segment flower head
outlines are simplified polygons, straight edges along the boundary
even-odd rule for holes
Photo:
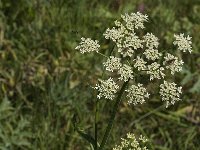
[[[117,93],[117,89],[119,89],[119,87],[114,81],[112,78],[107,79],[109,80],[101,80],[99,79],[100,84],[96,84],[96,85],[97,86],[93,87],[99,91],[99,94],[96,96],[100,99],[102,97],[106,97],[104,98],[112,100],[115,96],[116,91]]]
[[[115,96],[119,87],[115,81],[121,80],[120,82],[126,82],[134,78],[134,82],[141,80],[143,75],[149,75],[150,81],[154,79],[164,79],[165,75],[165,70],[169,70],[172,75],[182,70],[183,61],[169,53],[162,52],[158,50],[159,44],[159,39],[152,33],[147,33],[143,36],[141,36],[140,32],[136,32],[137,29],[145,29],[144,23],[148,21],[148,16],[139,12],[135,13],[121,15],[121,21],[115,20],[115,26],[107,29],[103,35],[107,39],[109,39],[114,42],[115,46],[114,49],[118,50],[113,53],[122,58],[118,58],[114,56],[110,56],[103,64],[106,70],[111,72],[116,71],[112,75],[114,76],[117,72],[117,79],[110,78],[107,80],[99,80],[99,83],[94,87],[99,92],[97,96],[99,99],[103,97],[112,100]],[[180,99],[181,87],[176,87],[176,83],[164,81],[164,83],[160,85],[160,90],[159,92],[162,97],[162,101],[166,101],[166,108],[171,104],[173,104]],[[146,89],[143,85],[139,83],[131,86],[126,90],[128,99],[128,104],[141,104],[145,102],[145,100],[149,98],[149,94]],[[90,38],[81,38],[81,42],[79,44],[76,48],[82,53],[90,52],[94,51],[98,53],[100,46],[97,40],[93,40]],[[189,51],[191,54],[192,50],[192,44],[190,35],[185,37],[183,33],[178,35],[174,34],[175,40],[173,44],[178,47],[178,50],[185,52]],[[127,141],[124,138],[123,144],[127,145]]]
[[[143,54],[145,55],[147,59],[155,61],[155,60],[160,58],[162,55],[162,54],[157,51],[159,50],[153,49],[146,49]]]
[[[95,51],[98,52],[100,47],[100,45],[99,45],[97,40],[95,40],[95,41],[90,38],[86,38],[82,37],[81,40],[81,42],[79,44],[75,49],[81,50],[79,51],[82,53]]]
[[[156,78],[159,79],[161,79],[161,77],[164,78],[165,74],[163,73],[164,69],[164,68],[159,66],[161,65],[156,62],[153,63],[147,66],[148,69],[147,74],[151,75],[150,76],[150,80],[152,80]]]
[[[160,92],[159,92],[162,98],[162,101],[166,101],[166,108],[170,105],[172,104],[173,105],[176,103],[174,102],[181,100],[180,97],[181,92],[182,94],[182,87],[176,87],[176,84],[174,82],[170,82],[164,81],[164,83],[160,85]]]
[[[178,46],[178,50],[180,50],[184,52],[189,51],[191,54],[192,50],[192,45],[191,47],[192,42],[191,41],[192,37],[189,36],[189,35],[186,37],[185,38],[183,33],[179,35],[174,34],[176,35],[173,36],[177,39],[173,42],[173,44]]]
[[[149,140],[147,138],[142,135],[140,135],[139,140],[143,142],[144,143],[145,143]]]
[[[158,48],[158,47],[159,44],[158,39],[155,35],[151,33],[147,33],[143,38],[144,38],[144,42],[146,43],[146,47],[149,49]]]
[[[129,56],[131,57],[133,54],[135,49],[136,50],[140,48],[143,48],[142,42],[144,41],[140,40],[138,36],[134,33],[130,33],[126,35],[123,41],[123,42],[117,44],[118,50],[118,52],[122,54],[124,57]]]
[[[125,29],[124,25],[122,25],[119,21],[115,21],[115,23],[117,27],[114,27],[111,29],[108,28],[105,32],[104,34],[103,34],[106,39],[110,39],[114,42],[119,43],[122,39],[128,32],[126,28]]]
[[[149,140],[147,139],[143,136],[141,134],[139,138],[135,138],[137,137],[132,133],[127,133],[127,138],[121,138],[121,143],[120,145],[116,145],[113,149],[114,150],[147,150],[147,147],[146,146],[142,146]]]
[[[182,70],[182,66],[184,62],[182,60],[178,60],[178,57],[176,57],[171,54],[167,53],[167,54],[164,58],[163,66],[164,64],[168,70],[169,68],[171,70],[171,74],[174,75],[176,71],[177,72],[180,72]]]
[[[133,72],[132,67],[129,66],[125,64],[119,69],[118,74],[120,74],[121,75],[119,79],[122,80],[126,81],[124,82],[128,81],[129,77],[131,79],[133,79],[133,74],[132,76]]]
[[[136,57],[138,58],[134,59],[135,64],[134,62],[134,67],[138,69],[139,71],[142,70],[146,70],[147,69],[146,64],[147,62],[143,60],[143,59],[138,56]]]
[[[129,15],[130,14],[121,15],[121,17],[126,23],[126,27],[130,30],[134,31],[134,29],[142,28],[143,30],[144,26],[144,22],[147,22],[148,20],[148,16],[146,15],[141,14],[143,13],[138,12],[136,13],[132,13]]]
[[[140,83],[136,85],[132,85],[128,90],[125,91],[128,92],[127,97],[129,98],[128,103],[128,104],[132,104],[137,105],[138,103],[142,104],[144,103],[146,98],[149,98],[149,94],[150,95],[147,91],[146,88],[143,87],[143,84],[140,84]]]
[[[115,70],[120,69],[120,68],[122,65],[120,61],[121,61],[121,58],[113,57],[115,56],[110,56],[110,58],[108,58],[106,62],[103,63],[103,64],[106,68],[107,71],[111,71],[112,72]]]

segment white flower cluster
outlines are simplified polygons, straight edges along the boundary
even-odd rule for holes
[[[142,41],[143,43],[143,41],[139,39],[139,37],[135,34],[137,33],[129,33],[128,36],[125,37],[124,46],[125,47],[132,47],[134,49],[143,48]]]
[[[81,41],[77,47],[75,49],[81,50],[80,51],[81,53],[90,52],[96,51],[97,53],[99,51],[100,45],[99,45],[97,40],[95,40],[95,41],[90,38],[86,38],[82,37],[81,40]]]
[[[140,134],[139,140],[143,142],[144,143],[148,142],[148,140],[145,136],[141,135]]]
[[[131,57],[133,54],[135,49],[136,50],[140,48],[143,48],[142,42],[144,41],[140,40],[138,36],[134,33],[128,33],[130,34],[126,34],[128,35],[124,37],[124,41],[119,43],[117,43],[118,51],[120,53],[125,57],[127,56]]]
[[[145,55],[148,60],[152,60],[155,61],[155,60],[160,58],[162,55],[163,54],[159,53],[157,49],[146,49],[143,54]]]
[[[128,81],[129,77],[131,79],[133,79],[133,74],[132,76],[133,72],[132,67],[129,66],[125,64],[119,69],[118,74],[122,75],[119,77],[119,79],[124,81],[124,82]]]
[[[125,57],[127,56],[131,57],[133,55],[134,51],[140,48],[143,48],[143,44],[142,46],[143,41],[138,37],[134,31],[134,29],[143,28],[144,28],[143,22],[147,21],[147,15],[144,15],[138,12],[139,13],[126,14],[121,16],[125,23],[126,23],[125,27],[120,21],[115,21],[115,23],[116,27],[114,27],[111,29],[108,28],[105,32],[104,35],[106,39],[110,39],[116,43],[118,50],[118,52],[122,54],[124,58]]]
[[[148,150],[146,146],[142,146],[149,140],[147,139],[143,136],[141,134],[138,140],[133,133],[127,133],[127,138],[125,139],[126,138],[121,138],[121,143],[120,145],[116,145],[113,149],[114,150]]]
[[[134,67],[138,69],[138,71],[145,70],[146,70],[147,67],[146,66],[147,62],[146,62],[140,57],[138,55],[136,59],[134,59],[135,64],[134,62]]]
[[[136,82],[139,75],[143,75],[145,74],[149,75],[151,81],[155,79],[162,79],[166,80],[167,70],[171,70],[170,71],[172,75],[182,70],[182,66],[184,62],[177,57],[169,53],[161,52],[159,50],[159,39],[152,33],[147,33],[142,37],[137,34],[136,30],[140,28],[142,29],[146,27],[144,27],[144,23],[148,21],[148,16],[138,12],[129,14],[121,15],[121,21],[115,20],[115,26],[107,29],[103,35],[107,39],[111,40],[116,44],[117,52],[121,54],[122,58],[118,58],[114,56],[109,56],[106,62],[103,63],[107,71],[114,72],[112,75],[116,72],[119,80],[126,82],[130,79],[136,78]],[[174,104],[175,101],[180,100],[179,96],[181,87],[176,88],[175,83],[169,83],[166,81],[163,82],[165,83],[160,85],[160,94],[163,100],[167,102],[167,108],[169,104]],[[100,83],[96,85],[95,89],[99,90],[98,98],[104,97],[107,99],[113,99],[119,87],[111,77],[107,80],[100,80],[99,79]],[[145,99],[149,98],[149,94],[142,84],[137,84],[131,86],[127,91],[126,89],[129,104],[133,104],[144,103]],[[100,47],[100,46],[96,40],[95,41],[89,38],[81,38],[81,42],[76,48],[82,53],[90,52],[94,51],[98,52]],[[179,48],[177,49],[185,52],[189,51],[190,53],[192,52],[191,39],[193,39],[189,36],[184,36],[184,34],[176,35],[175,33],[175,41],[172,43]]]
[[[171,74],[174,75],[176,71],[177,72],[180,72],[182,69],[182,65],[185,63],[181,60],[178,60],[178,57],[176,57],[171,54],[167,53],[168,54],[164,57],[164,61],[163,64],[166,68],[171,70]]]
[[[174,102],[181,100],[180,97],[181,92],[182,94],[182,87],[176,87],[176,84],[174,82],[170,82],[164,81],[164,83],[160,85],[160,92],[159,92],[162,97],[162,101],[166,101],[166,108],[170,105],[172,104],[173,105],[176,103]]]
[[[179,35],[174,34],[176,35],[173,36],[177,39],[173,42],[173,44],[178,46],[178,49],[184,52],[189,51],[191,54],[192,50],[192,45],[191,47],[192,42],[191,41],[192,37],[189,36],[189,35],[186,37],[185,38],[183,33]]]
[[[156,36],[151,33],[147,33],[143,38],[144,38],[144,42],[146,43],[146,48],[147,48],[143,54],[145,55],[148,60],[151,60],[156,61],[154,60],[161,58],[159,57],[163,55],[157,51],[159,50],[157,50],[159,44],[158,39]]]
[[[108,58],[106,62],[103,63],[103,64],[106,68],[107,71],[109,71],[113,72],[115,70],[121,69],[120,68],[122,65],[120,61],[121,61],[121,58],[113,57],[115,56],[110,56],[110,58]]]
[[[130,14],[121,15],[121,17],[126,23],[126,27],[130,30],[134,31],[134,29],[143,28],[141,29],[145,28],[144,26],[144,22],[147,22],[148,20],[148,16],[146,15],[141,14],[143,13],[138,12],[136,13],[132,13],[129,15]]]
[[[144,103],[146,98],[149,98],[150,94],[147,92],[146,88],[143,87],[143,84],[138,83],[137,85],[133,85],[127,90],[125,91],[128,92],[127,97],[129,98],[128,103],[129,104],[137,105],[138,103],[142,104]]]
[[[104,34],[103,34],[106,39],[110,39],[114,42],[119,43],[121,43],[123,37],[127,34],[128,34],[128,30],[118,21],[115,21],[115,23],[117,27],[118,28],[114,27],[111,29],[108,28],[105,32]]]
[[[97,86],[93,87],[99,91],[99,95],[98,93],[97,98],[106,97],[104,98],[109,99],[112,100],[115,96],[116,91],[117,93],[117,89],[119,89],[119,87],[114,81],[112,78],[107,79],[109,80],[99,80],[100,84],[96,84],[96,85]]]
[[[158,38],[154,35],[152,33],[148,33],[142,38],[144,38],[144,42],[146,42],[146,47],[149,49],[158,48],[159,42],[158,43]]]
[[[147,69],[147,74],[151,75],[150,76],[150,80],[152,80],[156,78],[159,79],[164,78],[165,74],[163,73],[164,69],[164,68],[159,66],[161,65],[156,62],[153,63],[147,66],[148,70]]]

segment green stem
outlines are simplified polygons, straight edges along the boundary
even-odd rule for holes
[[[98,114],[99,110],[99,101],[100,100],[96,99],[95,106],[95,125],[94,126],[95,130],[94,128],[95,132],[94,130],[95,136],[95,145],[94,149],[97,150],[98,150],[99,145],[98,144],[98,120],[99,114],[98,116],[99,112]],[[115,45],[114,45],[111,50],[109,54],[110,55],[109,56],[108,56],[107,56],[103,54],[98,52],[98,54],[99,54],[107,58],[110,58],[108,57],[111,56],[112,52],[114,51]],[[104,77],[105,73],[105,67],[102,75],[102,77]]]
[[[95,108],[96,106],[95,111],[95,150],[98,150],[98,111],[99,103],[97,102],[99,102],[97,98],[96,101]]]
[[[99,54],[104,57],[109,58],[109,57],[99,52],[96,53]]]
[[[104,147],[109,137],[109,135],[111,131],[114,121],[118,108],[119,105],[121,101],[121,98],[130,79],[126,82],[125,81],[116,99],[116,102],[115,102],[111,116],[106,129],[103,139],[100,146],[99,150],[103,150]]]

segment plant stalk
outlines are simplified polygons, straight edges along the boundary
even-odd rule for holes
[[[100,146],[99,150],[103,150],[104,147],[109,137],[114,121],[119,105],[121,101],[121,98],[130,79],[126,82],[125,81],[116,99],[116,101],[113,107],[113,112],[112,110],[111,116],[106,129],[103,139]]]
[[[98,111],[99,103],[98,99],[96,99],[95,108],[96,106],[95,111],[95,150],[98,150]]]
[[[100,100],[96,99],[95,106],[95,125],[94,126],[95,130],[94,128],[95,132],[94,130],[95,134],[95,145],[94,149],[97,150],[98,150],[98,145],[99,147],[98,142],[98,120],[99,114],[98,116],[99,112],[98,114],[99,110],[99,101]],[[115,47],[115,45],[114,45],[111,50],[109,54],[109,56],[111,55]],[[102,75],[102,77],[104,77],[105,73],[105,67]],[[109,58],[109,57],[105,55],[100,53],[97,53],[104,56],[105,57]]]

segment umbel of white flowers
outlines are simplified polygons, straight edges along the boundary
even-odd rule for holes
[[[112,100],[117,92],[120,86],[121,85],[119,81],[127,82],[130,79],[134,79],[130,82],[134,85],[130,85],[128,89],[124,90],[127,92],[128,104],[142,104],[148,99],[150,95],[145,86],[148,86],[140,83],[135,82],[136,76],[141,75],[149,75],[149,82],[154,82],[154,80],[163,80],[160,86],[160,94],[162,101],[166,101],[166,107],[173,104],[177,101],[181,100],[180,97],[181,92],[181,87],[177,87],[175,83],[167,81],[167,70],[169,70],[172,75],[182,70],[182,66],[184,62],[177,57],[167,51],[163,52],[159,51],[159,39],[152,33],[146,33],[141,37],[137,35],[137,30],[145,28],[144,23],[148,21],[148,16],[138,12],[129,14],[121,15],[121,20],[115,20],[115,27],[109,28],[103,34],[105,38],[110,40],[115,43],[115,50],[114,54],[119,53],[123,58],[119,58],[115,56],[109,56],[107,60],[103,64],[106,70],[112,74],[116,73],[114,77],[106,80],[100,80],[99,78],[99,82],[94,88],[99,92],[97,96],[99,99],[104,98]],[[182,33],[180,34],[174,34],[175,40],[173,43],[179,51],[192,53],[191,36],[186,36]],[[95,52],[99,53],[100,47],[99,42],[90,38],[81,38],[81,42],[79,44],[76,48],[78,50],[82,53],[91,52]]]
[[[147,138],[141,135],[140,136],[139,138],[135,138],[137,137],[132,133],[127,133],[127,137],[125,138],[121,138],[121,141],[120,145],[116,145],[113,149],[114,150],[148,150],[146,146],[145,147],[145,143],[149,140]]]

